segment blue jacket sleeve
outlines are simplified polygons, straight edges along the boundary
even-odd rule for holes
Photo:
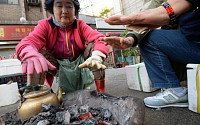
[[[186,0],[189,2],[194,6],[192,7],[200,7],[200,0]]]

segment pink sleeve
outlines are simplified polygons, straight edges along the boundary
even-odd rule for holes
[[[45,26],[46,28],[45,23],[46,20],[42,20],[40,21],[39,21],[37,26],[33,29],[35,30],[31,32],[28,36],[21,40],[21,42],[16,46],[16,50],[17,58],[21,52],[23,48],[30,45],[38,50],[39,50],[44,46],[45,46],[48,34],[47,36],[47,28],[46,30]]]

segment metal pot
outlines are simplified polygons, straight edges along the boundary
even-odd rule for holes
[[[54,93],[53,92],[48,86],[44,85],[34,84],[36,85],[30,85],[25,87],[18,90],[18,95],[20,98],[20,102],[18,107],[18,111],[21,121],[23,121],[27,118],[29,118],[32,116],[36,115],[41,111],[42,107],[42,103],[47,104],[45,105],[52,104],[58,107],[62,101],[62,91],[61,87],[59,87],[58,94],[58,96]]]

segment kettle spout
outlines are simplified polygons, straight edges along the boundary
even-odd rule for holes
[[[63,100],[62,95],[62,88],[63,87],[59,86],[58,91],[58,95],[57,96],[60,104],[62,104]]]

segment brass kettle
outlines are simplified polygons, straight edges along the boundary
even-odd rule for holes
[[[45,85],[35,84],[36,85],[31,85],[23,87],[18,90],[18,95],[20,98],[20,102],[18,107],[18,111],[21,121],[23,121],[26,119],[31,117],[32,116],[36,115],[41,111],[42,107],[42,103],[47,104],[45,105],[52,104],[58,107],[62,102],[62,89],[63,88],[59,87],[58,92],[58,96],[54,93],[53,92],[49,87]]]

